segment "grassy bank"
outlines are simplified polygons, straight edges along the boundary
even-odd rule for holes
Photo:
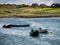
[[[22,8],[18,8],[11,6],[13,7],[8,7],[10,6],[6,7],[0,7],[0,17],[57,17],[55,16],[60,17],[60,8],[39,8],[41,7],[34,8],[28,7]]]

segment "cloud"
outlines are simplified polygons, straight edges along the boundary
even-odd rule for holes
[[[14,3],[23,2],[23,0],[0,0],[0,3]]]
[[[60,3],[60,0],[53,0],[55,4],[56,3]]]
[[[36,3],[40,4],[44,3],[43,4],[51,5],[53,2],[53,0],[28,0],[28,4]]]
[[[0,0],[0,3],[6,3],[15,4],[13,3],[18,4],[29,4],[36,3],[40,4],[43,3],[49,5],[51,5],[53,3],[60,3],[60,0]]]

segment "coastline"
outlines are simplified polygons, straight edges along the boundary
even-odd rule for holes
[[[60,16],[0,16],[0,18],[49,18],[56,17],[60,17]]]

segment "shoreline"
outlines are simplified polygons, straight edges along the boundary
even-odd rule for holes
[[[49,18],[56,17],[60,17],[60,16],[0,16],[0,18]]]

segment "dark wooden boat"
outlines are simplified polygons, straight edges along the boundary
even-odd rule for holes
[[[30,25],[29,24],[25,25],[16,25],[11,24],[7,25],[3,25],[3,28],[7,28],[16,27],[29,27]]]

